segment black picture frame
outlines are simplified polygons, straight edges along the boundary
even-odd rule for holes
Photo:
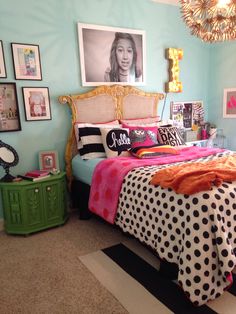
[[[0,82],[0,132],[5,132],[20,131],[21,129],[20,113],[19,112],[18,99],[17,94],[16,83],[12,82],[5,82],[7,83]]]
[[[24,102],[25,112],[25,117],[26,121],[35,121],[50,120],[52,119],[50,102],[49,89],[48,87],[22,87],[23,98]]]
[[[13,61],[14,67],[14,71],[15,79],[18,80],[34,80],[41,81],[42,79],[42,73],[40,56],[40,52],[39,45],[34,44],[12,43],[11,44]]]
[[[7,78],[6,66],[5,61],[4,51],[3,44],[2,40],[0,40],[0,78]]]

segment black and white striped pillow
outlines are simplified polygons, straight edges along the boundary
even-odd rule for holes
[[[119,126],[119,122],[118,120],[114,120],[109,122],[103,123],[94,124],[90,123],[81,123],[75,122],[74,127],[74,129],[76,140],[78,150],[82,148],[82,141],[81,141],[79,132],[80,128],[89,127],[95,127],[104,128],[108,127],[111,128],[111,126]]]
[[[104,147],[102,142],[102,138],[100,130],[100,128],[96,127],[83,127],[79,128],[79,136],[82,143],[82,147],[79,148],[79,152],[82,159],[90,159],[97,158],[106,157],[106,155]]]

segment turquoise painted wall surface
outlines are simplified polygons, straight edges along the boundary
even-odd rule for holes
[[[236,129],[236,122],[235,118],[223,118],[223,101],[224,89],[236,88],[236,76],[235,72],[236,66],[236,41],[221,44],[219,43],[211,46],[210,52],[211,56],[210,61],[210,66],[209,95],[209,104],[208,108],[210,120],[216,124],[218,128],[223,129],[223,132],[226,138],[227,147],[233,150],[236,150],[236,135],[235,137]]]
[[[165,57],[165,49],[169,47],[183,48],[184,56],[181,62],[180,78],[183,84],[183,94],[168,94],[164,115],[165,120],[169,117],[169,101],[180,101],[203,100],[207,110],[209,99],[214,103],[211,95],[214,95],[214,85],[212,81],[211,94],[209,90],[210,66],[214,66],[222,55],[221,48],[215,47],[218,52],[214,59],[210,59],[211,47],[198,39],[189,35],[189,32],[182,21],[178,7],[165,4],[158,4],[148,0],[60,0],[43,0],[39,1],[33,0],[10,0],[6,1],[0,0],[0,38],[3,42],[8,77],[0,82],[16,82],[18,95],[22,131],[0,133],[1,140],[13,146],[18,152],[20,161],[18,165],[10,170],[15,175],[38,167],[38,152],[42,150],[58,150],[61,170],[64,166],[64,150],[70,125],[68,108],[59,104],[57,100],[58,96],[62,94],[83,92],[89,89],[81,86],[81,81],[77,29],[77,22],[127,28],[146,30],[146,51],[147,55],[146,66],[147,81],[145,86],[139,87],[144,90],[151,91],[163,92],[165,83],[168,79],[168,63]],[[43,81],[22,81],[14,79],[14,74],[10,42],[21,43],[38,44],[40,47]],[[49,87],[52,115],[52,121],[25,121],[24,107],[21,88],[25,86],[41,87]],[[161,113],[163,103],[159,104],[159,113]],[[0,205],[0,217],[4,216]],[[228,48],[230,58],[232,46]],[[0,169],[0,176],[4,175],[2,169]]]

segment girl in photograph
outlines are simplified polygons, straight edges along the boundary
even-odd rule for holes
[[[106,82],[142,82],[142,71],[137,66],[137,51],[134,39],[129,33],[124,33],[116,32],[114,40],[111,47],[110,56],[110,67],[106,69],[104,78]]]

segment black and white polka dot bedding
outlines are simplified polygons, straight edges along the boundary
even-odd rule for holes
[[[170,189],[164,189],[159,186],[155,187],[149,184],[151,177],[160,169],[170,165],[162,166],[148,166],[133,169],[125,176],[120,194],[117,214],[115,223],[125,231],[131,234],[154,249],[162,259],[179,265],[178,281],[186,294],[195,305],[201,305],[221,295],[230,283],[229,278],[236,262],[236,182],[225,182],[219,187],[214,187],[209,191],[200,192],[190,196],[176,193]],[[228,151],[220,154],[199,159],[193,162],[210,160],[232,152]]]

